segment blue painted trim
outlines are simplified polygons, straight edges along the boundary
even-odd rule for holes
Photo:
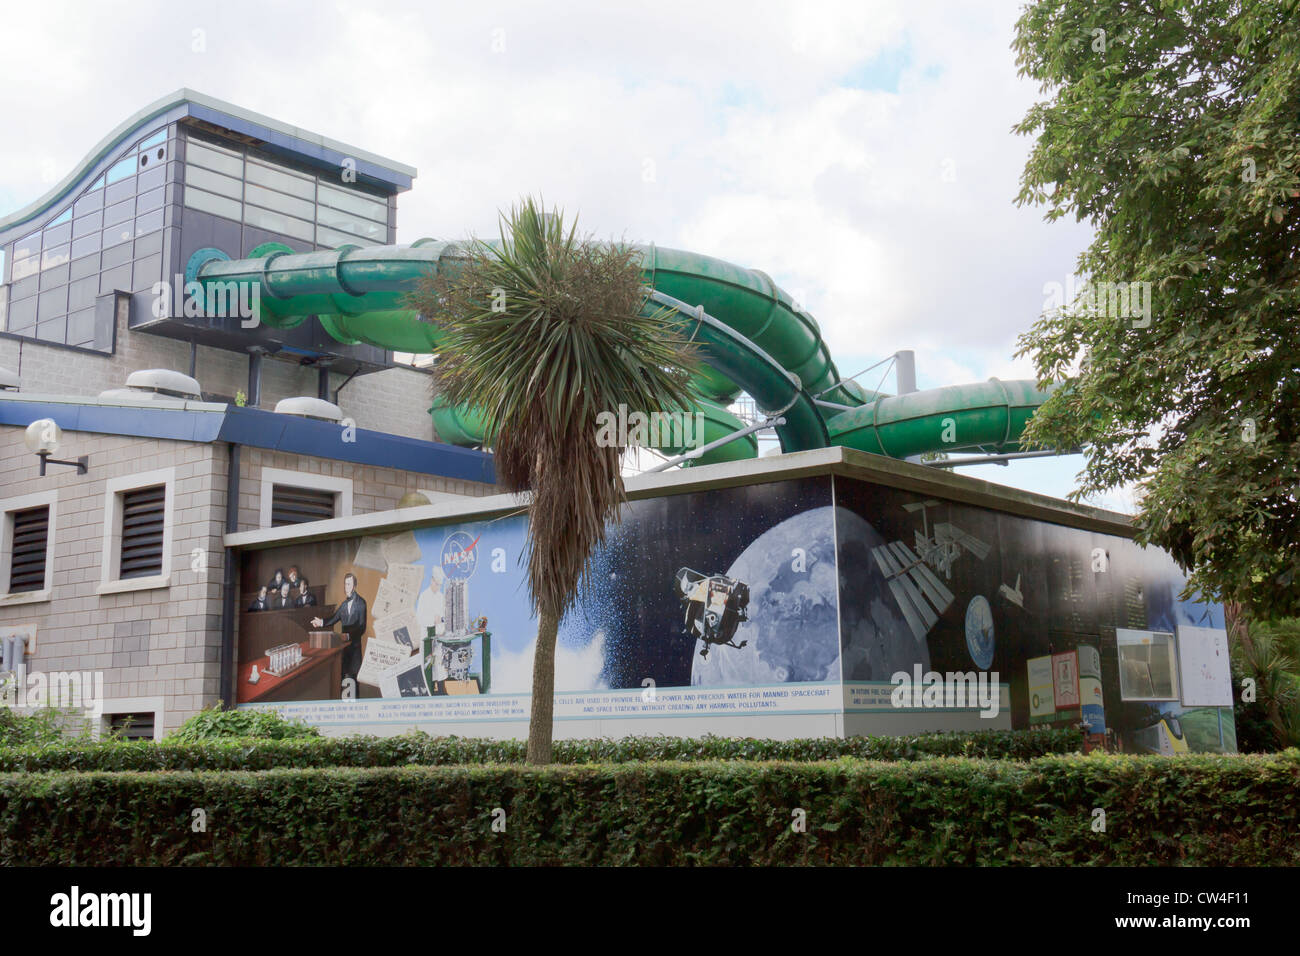
[[[146,438],[210,443],[215,441],[232,442],[277,451],[490,484],[496,482],[492,456],[484,452],[357,428],[354,441],[344,442],[340,425],[229,405],[221,411],[178,408],[116,406],[0,399],[0,425],[26,426],[41,418],[53,418],[65,431],[123,435]]]

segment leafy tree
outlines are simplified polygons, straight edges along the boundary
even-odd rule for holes
[[[561,212],[544,213],[541,203],[528,198],[501,218],[499,243],[471,241],[458,268],[426,277],[410,298],[413,307],[439,325],[442,331],[433,382],[445,402],[481,409],[492,445],[498,481],[511,491],[529,491],[528,581],[533,610],[539,620],[534,662],[527,762],[548,764],[552,758],[554,659],[558,626],[587,581],[588,560],[626,499],[621,474],[621,446],[597,441],[597,414],[623,406],[644,413],[688,408],[688,377],[695,367],[694,353],[664,311],[650,307],[636,249],[577,237],[576,224],[566,229]]]
[[[1032,355],[1040,379],[1067,381],[1035,414],[1025,441],[1053,448],[1088,446],[1077,498],[1136,482],[1141,495],[1139,541],[1163,546],[1191,573],[1191,584],[1210,596],[1239,601],[1253,617],[1300,614],[1300,505],[1300,323],[1300,17],[1295,0],[1245,3],[1238,0],[1040,0],[1024,9],[1014,41],[1021,73],[1040,81],[1048,99],[1032,107],[1015,130],[1038,137],[1022,176],[1020,204],[1044,204],[1049,221],[1071,214],[1095,227],[1094,240],[1078,261],[1077,273],[1092,291],[1047,312],[1020,341],[1020,354]]]

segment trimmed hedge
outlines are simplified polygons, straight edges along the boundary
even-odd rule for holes
[[[290,768],[523,763],[526,747],[524,741],[432,736],[416,733],[390,737],[366,736],[272,740],[222,740],[191,742],[80,742],[46,746],[0,748],[0,771],[74,771],[251,770]],[[879,760],[906,760],[926,757],[957,756],[1023,759],[1080,751],[1083,739],[1077,730],[1041,730],[930,734],[902,737],[813,738],[784,741],[711,737],[696,739],[656,736],[595,740],[562,740],[554,742],[554,762],[565,764],[646,761],[750,760],[817,761],[850,757]]]
[[[917,761],[729,762],[594,764],[538,768],[520,766],[347,768],[229,772],[0,774],[0,865],[328,864],[333,865],[626,865],[935,864],[1152,865],[1300,864],[1300,750],[1266,756],[1052,756],[1023,762],[952,758]],[[1094,808],[1106,810],[1105,833],[1093,832]],[[206,813],[206,833],[192,830],[196,808]],[[791,829],[797,808],[806,814],[806,833]]]

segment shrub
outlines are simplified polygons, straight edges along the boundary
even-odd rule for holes
[[[1248,865],[1300,863],[1300,750],[1265,756],[1051,756],[1016,762],[958,757],[888,762],[851,759],[808,762],[711,761],[521,766],[340,768],[241,772],[0,774],[0,865],[485,865],[782,865],[786,864],[901,865]],[[206,812],[207,830],[196,834],[191,827],[195,807]],[[1094,808],[1106,810],[1106,832],[1092,830]]]
[[[503,763],[522,763],[525,751],[524,741],[430,736],[420,732],[388,737],[312,737],[260,740],[209,737],[193,741],[176,733],[162,742],[72,743],[55,747],[0,748],[0,771],[123,770],[256,770],[342,766],[363,767]],[[906,760],[942,756],[961,756],[1025,759],[1046,754],[1076,752],[1082,745],[1077,729],[930,734],[902,737],[811,738],[782,741],[708,736],[697,739],[656,736],[595,740],[557,740],[553,756],[558,763],[742,760],[820,761],[850,757],[879,760]]]
[[[168,741],[188,743],[232,738],[274,740],[319,737],[321,731],[305,722],[287,719],[274,710],[224,710],[218,708],[202,711],[191,717],[176,730],[166,736]]]

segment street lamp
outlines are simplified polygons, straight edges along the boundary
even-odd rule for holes
[[[41,419],[32,422],[25,431],[24,440],[28,449],[40,458],[40,475],[45,476],[47,463],[76,467],[79,475],[88,473],[88,456],[82,456],[73,461],[55,459],[50,457],[57,452],[62,438],[62,431],[53,419]]]

